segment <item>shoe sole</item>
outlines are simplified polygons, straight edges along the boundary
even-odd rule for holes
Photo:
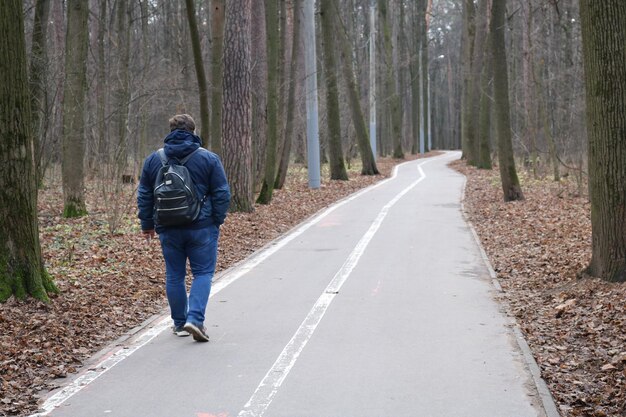
[[[185,331],[175,331],[174,334],[175,336],[180,337],[187,337],[191,335],[188,331],[184,330]]]
[[[183,328],[187,331],[192,335],[194,340],[200,342],[207,342],[209,341],[209,337],[202,332],[198,327],[190,323],[186,323]]]

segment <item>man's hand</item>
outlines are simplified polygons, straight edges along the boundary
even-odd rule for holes
[[[145,238],[148,243],[155,237],[155,233],[154,229],[150,229],[152,230],[142,230],[142,232]]]

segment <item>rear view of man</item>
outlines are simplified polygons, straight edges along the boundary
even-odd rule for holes
[[[164,149],[148,156],[144,162],[137,198],[142,231],[148,240],[155,236],[155,231],[159,235],[166,267],[166,292],[173,322],[173,333],[180,336],[193,335],[194,341],[209,342],[204,324],[205,314],[216,264],[219,227],[224,222],[230,202],[230,190],[222,164],[218,156],[202,148],[200,138],[195,135],[195,123],[191,116],[182,114],[173,116],[169,121],[171,133],[164,138]],[[172,220],[171,215],[179,208],[161,208],[164,200],[156,191],[162,186],[166,188],[174,182],[170,178],[180,179],[181,165],[188,171],[188,183],[182,183],[183,188],[195,195],[193,204],[199,207],[183,220]],[[193,282],[188,296],[185,285],[186,265],[188,258],[193,276]],[[176,166],[176,171],[169,178],[167,173],[169,165]],[[188,209],[187,204],[180,209]]]

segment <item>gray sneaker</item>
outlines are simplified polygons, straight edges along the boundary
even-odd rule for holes
[[[185,330],[183,326],[172,326],[172,328],[173,334],[179,337],[185,337],[190,336],[190,333],[186,330]]]
[[[202,342],[209,342],[209,337],[206,332],[206,328],[202,325],[198,325],[188,322],[183,326],[183,329],[190,333],[195,341]]]

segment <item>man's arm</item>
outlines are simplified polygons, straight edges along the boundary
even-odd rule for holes
[[[153,188],[154,178],[152,178],[150,167],[150,163],[151,157],[147,157],[144,163],[137,194],[138,216],[140,220],[142,231],[152,236],[154,235],[154,224],[153,215],[154,205]]]
[[[221,161],[216,154],[213,158],[213,165],[209,185],[209,193],[212,209],[212,217],[215,224],[220,225],[223,223],[226,217],[230,202],[231,195],[225,172]]]

